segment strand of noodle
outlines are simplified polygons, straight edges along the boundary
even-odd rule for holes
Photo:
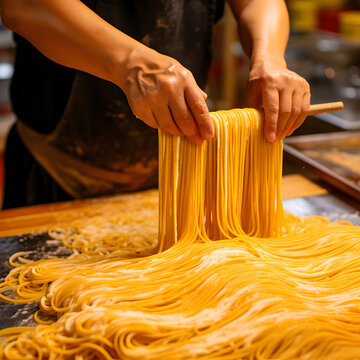
[[[199,146],[159,131],[159,241],[156,248],[156,192],[131,196],[131,202],[118,204],[117,210],[122,216],[111,213],[78,221],[70,229],[54,229],[50,234],[75,252],[70,258],[30,261],[23,252],[10,258],[14,268],[0,286],[0,297],[9,303],[39,301],[41,314],[57,316],[57,321],[32,328],[1,329],[0,336],[8,337],[1,345],[0,358],[6,360],[29,358],[52,360],[133,359],[182,360],[191,358],[228,360],[283,359],[354,360],[360,356],[360,276],[360,228],[345,222],[330,223],[326,219],[315,216],[303,219],[284,212],[281,200],[282,143],[269,144],[263,139],[261,114],[252,108],[210,113],[215,127],[215,138]]]

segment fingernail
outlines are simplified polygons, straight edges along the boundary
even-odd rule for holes
[[[273,142],[274,142],[276,138],[275,133],[270,133],[268,136],[268,141]]]

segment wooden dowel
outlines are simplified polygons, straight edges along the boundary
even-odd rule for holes
[[[343,110],[344,106],[343,102],[330,102],[332,103],[328,103],[316,104],[310,105],[310,108],[309,115],[314,115],[318,114],[334,112],[338,112]]]

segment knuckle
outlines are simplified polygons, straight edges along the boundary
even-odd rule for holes
[[[291,109],[287,108],[282,108],[280,112],[280,116],[285,118],[289,118],[291,114]]]
[[[300,87],[301,89],[302,84],[302,79],[296,74],[294,74],[290,73],[292,74],[287,74],[285,79],[284,84],[288,87],[294,88],[295,89]],[[301,81],[299,81],[300,79]]]
[[[271,82],[275,81],[276,77],[274,74],[270,73],[266,73],[262,78],[262,80],[267,82]]]
[[[271,104],[268,109],[270,114],[273,115],[277,115],[279,112],[279,106],[276,104]]]
[[[300,108],[302,107],[297,106],[293,106],[292,113],[297,116],[300,115],[302,109]]]
[[[174,76],[170,76],[172,77],[164,77],[160,78],[159,83],[161,90],[165,91],[167,93],[173,93],[174,89],[174,83],[176,83],[176,77]]]
[[[286,84],[288,84],[292,83],[296,81],[296,77],[292,74],[286,73],[287,74],[283,74],[282,79]]]
[[[194,109],[197,113],[204,114],[202,113],[207,113],[208,111],[205,101],[201,99],[196,99],[193,104]]]
[[[184,79],[190,79],[192,76],[191,72],[185,68],[182,68],[180,71],[180,76]]]
[[[306,114],[310,111],[310,104],[304,104],[302,107],[302,112]]]
[[[310,91],[310,86],[308,82],[303,78],[299,76],[297,76],[297,81],[296,86],[300,89],[302,89],[304,93],[309,93]]]
[[[306,81],[307,80],[301,77],[300,79],[303,87],[307,89],[310,89],[310,86],[309,83]]]
[[[265,74],[260,80],[260,82],[263,87],[268,86],[275,86],[277,82],[276,77],[274,75],[270,74]]]
[[[277,127],[277,119],[273,118],[271,119],[270,120],[268,126],[270,129],[275,130]]]

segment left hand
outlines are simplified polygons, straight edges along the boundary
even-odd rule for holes
[[[272,142],[278,139],[284,139],[284,137],[289,135],[301,125],[305,119],[308,113],[310,104],[310,87],[306,80],[295,73],[287,69],[284,59],[269,59],[263,58],[252,62],[248,82],[246,106],[260,109],[260,105],[263,105],[265,116],[264,135],[268,141]]]

